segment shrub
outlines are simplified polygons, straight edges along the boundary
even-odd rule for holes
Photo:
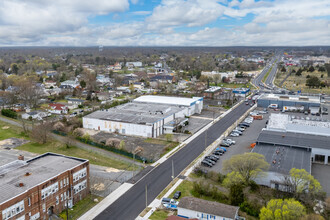
[[[260,209],[255,204],[253,205],[248,202],[249,201],[244,201],[244,202],[239,205],[239,206],[241,210],[241,211],[245,212],[249,215],[251,216],[258,217],[260,212]]]
[[[244,202],[244,198],[243,187],[244,189],[243,185],[239,184],[234,184],[230,186],[230,189],[229,198],[231,205],[236,205],[236,206]]]
[[[252,179],[249,183],[250,189],[252,192],[256,192],[259,188],[259,185],[254,181]]]
[[[16,119],[17,117],[17,113],[11,109],[2,109],[1,112],[2,115],[7,117]]]

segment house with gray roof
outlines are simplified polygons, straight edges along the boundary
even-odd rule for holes
[[[197,198],[191,197],[183,197],[180,201],[178,207],[178,217],[189,218],[205,219],[224,220],[222,219],[229,220],[234,220],[239,218],[238,213],[239,207],[235,206],[228,205],[216,202],[209,201]]]

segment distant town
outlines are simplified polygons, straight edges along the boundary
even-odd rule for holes
[[[5,47],[0,49],[0,220],[47,219],[158,219],[168,220],[191,219],[230,219],[234,220],[253,219],[330,219],[330,66],[330,47],[100,47]]]

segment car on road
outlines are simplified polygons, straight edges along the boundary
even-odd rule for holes
[[[173,199],[179,199],[181,195],[181,191],[176,191],[174,195],[173,194]]]
[[[214,165],[209,162],[205,160],[204,159],[201,163],[202,165],[207,167],[211,167]]]
[[[249,103],[247,102],[244,104],[249,105]]]

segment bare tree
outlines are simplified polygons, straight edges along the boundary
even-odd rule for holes
[[[33,128],[31,132],[31,137],[36,141],[39,143],[44,144],[49,140],[50,132],[52,128],[52,124],[48,122],[43,122],[42,120],[41,124],[38,125],[34,127]]]

